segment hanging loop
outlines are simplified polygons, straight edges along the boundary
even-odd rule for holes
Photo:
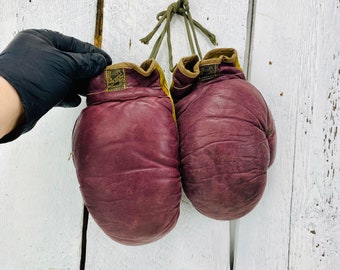
[[[154,29],[146,36],[140,40],[143,44],[148,44],[163,23],[165,22],[164,28],[160,35],[156,41],[152,51],[149,57],[154,59],[156,58],[165,35],[167,35],[167,39],[169,60],[169,67],[172,72],[174,70],[173,61],[172,50],[170,26],[171,26],[171,21],[174,15],[177,14],[183,17],[184,19],[187,34],[190,47],[192,54],[196,54],[196,50],[200,59],[202,59],[202,55],[199,44],[195,28],[198,28],[210,41],[214,45],[216,45],[216,39],[214,34],[213,34],[192,18],[190,11],[189,2],[188,0],[179,0],[169,5],[170,6],[166,10],[158,13],[156,17],[158,22]]]

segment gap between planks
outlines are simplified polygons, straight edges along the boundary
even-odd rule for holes
[[[99,48],[103,47],[102,46],[103,21],[104,13],[104,0],[97,0],[96,11],[96,15],[94,41],[94,45]],[[89,217],[89,213],[85,205],[84,204],[83,217],[82,239],[81,248],[81,255],[80,266],[80,270],[85,270],[86,264],[87,241],[87,233]]]
[[[248,8],[247,27],[247,32],[245,54],[244,72],[246,77],[250,77],[251,62],[253,37],[255,17],[255,12],[256,4],[257,0],[249,0]],[[104,9],[104,0],[98,0],[97,2],[96,21],[94,41],[94,45],[101,48],[102,42],[103,23]],[[88,222],[89,218],[89,213],[85,205],[84,207],[83,214],[83,223],[82,236],[81,253],[80,270],[85,270],[86,265],[87,237]],[[230,262],[230,270],[233,270],[234,266],[234,262],[235,244],[237,240],[236,236],[238,232],[239,226],[239,221],[230,221],[230,241],[229,246],[230,250],[230,254],[229,258]]]
[[[255,20],[256,8],[257,0],[249,0],[248,6],[247,27],[246,45],[245,52],[244,72],[247,79],[249,79],[251,74],[250,75],[252,60],[253,40],[254,30],[255,24]]]
[[[252,61],[253,42],[253,38],[255,25],[255,20],[256,8],[257,0],[249,0],[248,7],[247,25],[247,29],[246,44],[245,53],[244,72],[247,79],[249,80]],[[230,222],[230,239],[229,248],[230,252],[229,256],[230,266],[230,270],[234,270],[235,253],[236,245],[238,238],[239,224],[240,224],[239,220],[235,220]]]

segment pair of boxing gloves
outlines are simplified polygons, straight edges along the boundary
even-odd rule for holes
[[[254,208],[262,196],[266,184],[267,170],[274,160],[276,145],[276,135],[273,117],[261,93],[247,81],[239,65],[237,53],[234,49],[216,49],[211,51],[200,61],[196,55],[181,59],[174,72],[172,85],[169,90],[162,70],[155,60],[147,60],[140,66],[130,63],[122,63],[108,66],[103,73],[91,80],[87,96],[87,106],[81,113],[75,125],[73,133],[73,157],[82,195],[87,208],[99,227],[110,237],[117,242],[128,245],[140,245],[156,241],[168,233],[175,225],[179,216],[182,188],[195,208],[205,216],[220,220],[232,220],[244,216]]]

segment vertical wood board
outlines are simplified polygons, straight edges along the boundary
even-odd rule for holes
[[[81,107],[75,109],[68,109],[54,108],[41,119],[33,130],[11,143],[0,145],[0,178],[2,185],[0,192],[1,231],[0,236],[0,269],[12,270],[21,269],[79,269],[82,226],[82,216],[83,206],[73,164],[69,158],[71,150],[71,135],[75,119],[79,114]],[[58,31],[91,42],[93,38],[95,19],[95,1],[45,1],[41,0],[23,1],[7,1],[1,0],[0,19],[0,50],[4,49],[18,31],[30,28],[46,28]]]
[[[257,1],[252,55],[251,80],[263,93],[274,116],[278,133],[278,151],[275,164],[269,171],[267,188],[263,199],[254,212],[245,218],[240,220],[238,230],[235,269],[335,269],[340,264],[338,252],[340,242],[338,209],[339,203],[339,156],[337,131],[339,124],[339,40],[337,33],[339,29],[339,3],[319,1]]]
[[[175,228],[167,235],[156,242],[147,245],[137,246],[126,246],[119,244],[107,237],[95,223],[91,217],[90,219],[88,233],[88,241],[86,263],[86,270],[96,269],[97,270],[114,269],[135,270],[139,269],[166,270],[180,269],[187,270],[193,269],[198,270],[212,269],[221,270],[229,269],[229,223],[206,218],[193,209],[186,199],[181,204],[181,214]]]
[[[267,187],[263,198],[253,212],[236,222],[235,262],[234,269],[269,269],[335,269],[340,263],[340,232],[339,221],[340,189],[339,110],[340,92],[339,85],[340,47],[338,35],[340,27],[339,1],[268,1],[258,0],[256,5],[251,59],[250,80],[263,94],[275,118],[278,135],[278,149],[276,161],[269,170]],[[3,185],[0,191],[1,230],[0,235],[0,269],[79,269],[83,206],[73,164],[69,157],[71,149],[71,133],[75,120],[84,104],[76,109],[54,109],[41,119],[33,130],[12,143],[0,146],[0,179]],[[197,212],[183,195],[179,223],[167,236],[155,243],[139,247],[128,247],[115,243],[104,234],[91,218],[89,222],[86,269],[149,269],[153,270],[174,269],[229,269],[230,223],[208,219]],[[0,51],[21,30],[29,28],[50,28],[92,43],[95,23],[96,1],[53,2],[40,0],[14,1],[0,0]],[[138,41],[151,31],[156,24],[156,15],[174,1],[120,1],[106,0],[105,5],[103,48],[112,56],[114,63],[125,61],[139,64],[147,59],[159,32],[155,36],[147,46]],[[237,49],[242,63],[246,63],[248,1],[213,1],[191,0],[190,4],[193,17],[215,33],[220,47],[233,47]],[[175,64],[181,57],[191,55],[182,18],[175,17],[173,22],[172,39]],[[157,58],[165,72],[170,85],[172,75],[168,70],[168,56],[165,40]],[[214,47],[199,32],[199,39],[203,54]]]
[[[339,83],[340,71],[340,41],[339,37],[340,23],[340,3],[335,1],[331,2],[317,1],[305,1],[302,7],[306,16],[302,16],[300,20],[301,28],[301,39],[305,41],[301,45],[301,78],[299,82],[299,97],[296,135],[296,149],[292,207],[291,214],[290,269],[298,269],[303,266],[308,269],[337,269],[340,264],[339,250],[340,246],[340,153],[338,131],[340,127],[340,88]]]
[[[175,1],[165,1],[167,0],[149,2],[145,0],[135,1],[130,0],[126,1],[119,0],[119,1],[106,0],[104,10],[103,48],[112,56],[114,63],[125,62],[131,62],[138,65],[148,59],[153,47],[165,24],[163,24],[148,45],[141,43],[140,39],[144,37],[152,31],[157,23],[156,15],[160,12],[166,10],[169,5]],[[207,3],[206,1],[200,0],[189,1],[191,16],[210,31],[215,34],[219,47],[230,47],[234,48],[238,51],[240,59],[240,63],[243,64],[246,47],[248,1],[240,1],[234,0],[228,1],[220,0]],[[174,64],[176,64],[181,58],[192,54],[190,48],[184,24],[183,17],[175,15],[173,19],[171,29],[171,37],[173,52]],[[169,85],[172,80],[168,64],[168,52],[166,38],[165,37],[156,60],[157,60],[165,72]],[[196,31],[203,56],[210,50],[216,48],[199,30]]]
[[[198,270],[209,269],[224,270],[229,269],[229,222],[222,222],[210,219],[198,213],[184,195],[181,205],[181,214],[177,225],[166,237],[154,243],[139,247],[127,247],[116,243],[105,235],[90,217],[87,246],[86,269],[170,269]],[[106,0],[104,10],[103,48],[112,56],[114,63],[125,62],[131,62],[138,65],[147,60],[154,44],[160,33],[159,30],[148,46],[143,44],[139,40],[148,34],[153,29],[157,22],[156,17],[157,13],[166,9],[174,1],[110,1]],[[220,47],[233,47],[238,50],[242,64],[246,48],[248,1],[215,1],[207,3],[206,1],[196,0],[189,3],[192,16],[216,35]],[[176,16],[173,20],[171,33],[174,59],[174,65],[182,57],[192,54],[187,40],[183,18]],[[165,72],[169,86],[171,83],[171,74],[168,68],[168,53],[165,40],[161,47],[157,60]],[[203,55],[215,47],[209,43],[203,35],[197,32]]]

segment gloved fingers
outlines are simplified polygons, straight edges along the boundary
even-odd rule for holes
[[[87,94],[89,85],[91,78],[86,78],[88,79],[77,80],[74,84],[72,88],[73,92],[79,94],[77,95],[86,96]]]
[[[76,107],[81,103],[81,99],[80,96],[75,93],[71,92],[63,99],[63,100],[56,105],[56,107],[71,108]]]
[[[101,54],[97,53],[68,53],[68,54],[73,60],[76,64],[77,65],[73,67],[73,78],[76,80],[81,80],[93,77],[100,74],[105,68],[108,64],[105,57]]]
[[[55,47],[60,50],[67,52],[80,53],[92,53],[101,54],[105,59],[108,65],[112,64],[112,62],[111,58],[106,52],[99,48],[98,48],[91,44],[86,42],[80,41],[80,40],[73,37],[64,35],[58,32],[56,32],[48,30],[49,35]]]

